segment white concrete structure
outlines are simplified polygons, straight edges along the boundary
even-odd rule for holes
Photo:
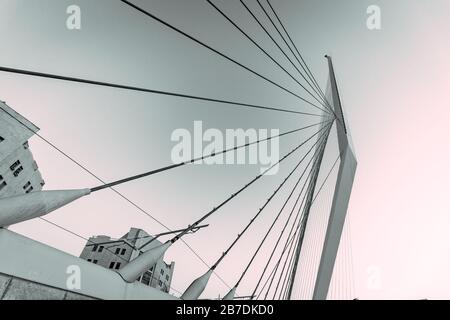
[[[234,300],[236,293],[237,288],[235,287],[233,287],[223,298],[222,300]]]
[[[178,298],[138,282],[132,283],[125,282],[118,273],[61,251],[25,237],[6,229],[0,229],[0,251],[2,255],[0,262],[0,292],[5,290],[1,283],[2,279],[11,276],[15,279],[21,279],[21,284],[29,286],[32,282],[34,290],[43,292],[25,292],[26,296],[20,296],[21,300],[33,297],[40,299],[47,297],[55,299],[59,297],[56,293],[61,291],[79,296],[88,297],[95,299],[120,300],[173,300]],[[1,299],[4,294],[0,294]]]
[[[332,102],[334,109],[340,123],[336,126],[337,130],[339,149],[341,160],[330,214],[329,218],[318,271],[314,289],[313,300],[326,300],[332,276],[337,254],[346,217],[357,166],[357,162],[351,142],[351,138],[346,126],[344,115],[332,61],[331,57],[327,56],[329,67]]]
[[[309,211],[314,200],[313,196],[319,194],[315,191],[317,179],[313,183],[309,196],[305,226],[297,240],[299,244],[295,250],[295,258],[287,295],[290,299],[294,299],[294,286],[304,286],[304,282],[301,276],[308,272],[308,276],[315,277],[314,289],[312,295],[312,300],[326,300],[328,294],[343,229],[345,222],[352,189],[357,166],[357,161],[352,147],[350,134],[346,124],[331,56],[326,56],[328,62],[329,72],[329,83],[327,91],[328,100],[331,104],[332,110],[336,118],[336,129],[340,159],[339,168],[333,192],[333,197],[324,237],[323,244],[319,244],[318,248],[322,247],[318,263],[318,267],[316,275],[314,262],[306,269],[302,270],[298,269],[298,264],[302,250],[302,245],[306,228],[311,228],[308,222]],[[321,170],[321,162],[319,162],[319,170]],[[318,170],[315,174],[317,178]],[[314,230],[317,234],[319,230]]]
[[[68,204],[82,197],[90,194],[90,189],[81,189],[79,190],[42,191],[34,191],[26,194],[22,194],[3,198],[0,199],[0,227],[5,227],[17,223],[43,216]]]
[[[191,284],[186,290],[181,297],[181,299],[186,300],[197,300],[203,292],[204,291],[213,272],[210,268],[207,272],[192,282]]]

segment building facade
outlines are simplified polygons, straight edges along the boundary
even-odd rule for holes
[[[38,166],[29,148],[28,141],[39,129],[38,127],[16,112],[4,102],[0,101],[0,198],[22,194],[31,192],[41,190],[45,183],[38,169]]]
[[[144,243],[152,239],[143,230],[133,229],[118,241],[107,237],[97,237],[90,239],[99,244],[90,248],[88,244],[83,251],[84,260],[28,238],[5,228],[0,228],[0,251],[2,255],[0,262],[0,300],[73,300],[96,299],[117,300],[124,299],[155,300],[178,299],[168,293],[174,268],[174,263],[168,265],[161,259],[135,283],[126,283],[115,270],[136,257],[142,252],[160,243],[156,240],[149,244]],[[42,190],[44,182],[28,145],[28,141],[40,129],[0,100],[0,199]],[[68,288],[68,267],[77,266],[86,280],[81,287]],[[105,255],[109,250],[115,250],[109,255]]]
[[[130,231],[119,239],[112,239],[111,237],[102,235],[89,238],[82,252],[80,258],[112,270],[118,270],[137,257],[142,253],[157,246],[161,245],[161,242],[151,236],[143,230],[131,227]],[[174,261],[167,265],[164,261],[162,256],[151,268],[141,275],[137,281],[157,289],[164,292],[169,293],[175,265]]]

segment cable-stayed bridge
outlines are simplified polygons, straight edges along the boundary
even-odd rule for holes
[[[75,293],[99,299],[174,299],[195,300],[202,295],[212,275],[219,276],[217,269],[233,250],[238,250],[244,235],[248,235],[262,214],[274,216],[263,234],[253,235],[259,239],[259,245],[247,253],[248,261],[227,292],[219,293],[225,300],[236,299],[238,295],[256,299],[354,299],[350,229],[346,217],[357,161],[354,156],[331,57],[326,56],[329,72],[329,84],[324,92],[270,1],[256,1],[267,20],[274,28],[282,42],[277,41],[245,1],[241,1],[243,7],[286,59],[282,64],[224,12],[216,2],[206,1],[241,34],[299,87],[301,94],[286,87],[271,78],[189,34],[134,3],[122,0],[127,9],[136,11],[138,17],[152,20],[188,39],[219,57],[277,88],[283,93],[298,99],[301,107],[270,106],[133,86],[122,84],[0,66],[0,72],[87,85],[202,101],[224,107],[229,106],[254,109],[259,112],[288,113],[296,117],[308,117],[316,119],[314,124],[283,132],[278,135],[252,141],[230,149],[225,149],[112,182],[103,180],[45,137],[37,133],[36,129],[6,108],[1,108],[3,113],[57,150],[99,181],[97,186],[74,190],[37,191],[0,198],[0,241],[0,250],[6,258],[0,261],[0,273],[49,287],[67,291],[67,275],[55,270],[65,270],[72,265],[78,265],[88,284]],[[66,228],[47,220],[44,216],[83,197],[92,196],[106,189],[111,189],[150,219],[157,219],[114,188],[119,185],[139,179],[147,179],[170,170],[179,170],[198,161],[234,152],[275,139],[300,133],[308,132],[307,136],[275,163],[242,186],[236,186],[236,192],[226,196],[211,210],[200,214],[198,218],[161,245],[145,252],[117,271],[104,269],[7,230],[10,225],[37,218],[79,237],[81,236]],[[296,164],[280,182],[269,198],[255,205],[255,213],[249,221],[238,221],[242,226],[241,232],[224,248],[217,248],[217,260],[205,261],[197,251],[191,250],[208,267],[208,271],[192,281],[190,285],[174,297],[134,282],[173,246],[185,241],[184,237],[196,230],[212,216],[219,214],[221,209],[238,197],[245,197],[245,193],[275,166],[284,163],[288,159],[296,159]],[[265,264],[260,266],[258,278],[251,292],[240,292],[240,285],[254,265],[264,245],[270,248]],[[273,200],[278,197],[282,199],[283,206],[275,212],[265,212]],[[282,226],[273,243],[266,241],[274,234],[275,226]],[[292,179],[296,184],[289,190],[284,189]],[[201,237],[200,231],[193,236]],[[38,258],[47,255],[47,260]]]

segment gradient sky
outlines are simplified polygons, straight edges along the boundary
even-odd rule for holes
[[[450,187],[448,127],[450,94],[448,81],[450,45],[448,39],[450,3],[446,0],[344,1],[320,0],[272,0],[274,5],[321,85],[325,87],[328,72],[324,53],[333,55],[340,90],[359,164],[348,214],[353,252],[355,295],[361,298],[450,298],[449,217],[448,191]],[[3,44],[0,54],[0,65],[214,97],[296,108],[301,111],[314,112],[312,108],[117,1],[59,0],[0,0],[0,34]],[[170,164],[171,132],[178,128],[192,128],[193,120],[202,120],[208,128],[278,128],[283,131],[297,128],[318,120],[289,114],[250,110],[140,93],[0,73],[0,98],[40,127],[43,135],[106,180],[112,180]],[[191,166],[117,188],[171,228],[182,228],[210,209],[258,173],[259,166],[229,166],[217,167]],[[135,0],[137,4],[295,91],[303,94],[298,86],[278,69],[203,0]],[[151,233],[164,232],[163,228],[111,192],[107,191],[90,196],[49,215],[50,219],[84,236],[103,234],[119,237],[131,227],[140,227]],[[294,165],[295,159],[281,166],[279,175],[265,178],[248,193],[208,221],[212,226],[186,239],[211,264]],[[29,142],[49,189],[89,187],[99,183],[36,137]],[[282,197],[268,208],[269,213],[258,222],[253,231],[217,271],[230,285],[234,283],[274,213],[281,205]],[[81,252],[84,242],[37,219],[14,226],[13,230],[76,255]],[[165,260],[176,260],[174,287],[181,291],[206,268],[180,244],[170,249]],[[235,0],[216,2],[285,66],[289,65],[240,4]],[[66,28],[66,7],[72,4],[80,5],[82,12],[82,31],[71,31]],[[371,31],[366,28],[366,8],[373,4],[381,6],[382,30]],[[227,288],[214,276],[205,294],[210,297],[226,293]],[[298,136],[283,139],[281,154],[298,144]],[[375,269],[382,284],[376,289],[369,285]],[[245,295],[254,282],[252,275],[239,292]],[[257,259],[254,271],[260,270],[264,259]],[[249,5],[256,10],[255,0],[248,0]]]

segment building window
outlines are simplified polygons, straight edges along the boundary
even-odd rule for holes
[[[104,248],[104,246],[100,246],[98,252],[102,252]]]
[[[98,263],[98,260],[93,260],[93,263],[96,264]]]
[[[32,186],[26,190],[26,192],[27,194],[33,191],[34,189]]]
[[[109,269],[113,269],[115,265],[115,262],[111,262],[109,266]]]
[[[169,281],[169,275],[166,275],[166,280]]]
[[[153,266],[148,270],[153,271],[154,266],[153,268]]]
[[[122,249],[120,254],[123,255],[126,253],[126,249],[124,248]]]
[[[23,187],[24,191],[25,190],[31,185],[31,183],[29,180]]]
[[[116,263],[115,269],[119,269],[121,265],[121,263],[117,262],[119,263]]]
[[[150,285],[151,277],[151,273],[147,272],[143,274],[141,282],[144,284],[149,285]]]
[[[91,259],[87,259],[88,263],[89,262],[93,261]]]
[[[13,174],[15,177],[18,177],[21,172],[23,171],[23,167],[21,166],[15,170]]]
[[[3,142],[4,140],[4,139],[1,135],[0,137],[0,142]]]
[[[120,253],[120,248],[116,248],[115,253],[116,255]]]
[[[92,251],[94,252],[97,251],[98,246],[96,243],[93,247]]]
[[[162,281],[160,280],[159,279],[158,284],[161,288],[162,286]]]
[[[15,171],[20,165],[21,164],[19,160],[18,160],[10,166],[10,170],[13,171]]]
[[[4,181],[3,180],[3,176],[0,175],[0,192],[5,186],[6,188],[7,183]]]
[[[161,269],[161,275],[164,275],[164,271],[165,270]]]

